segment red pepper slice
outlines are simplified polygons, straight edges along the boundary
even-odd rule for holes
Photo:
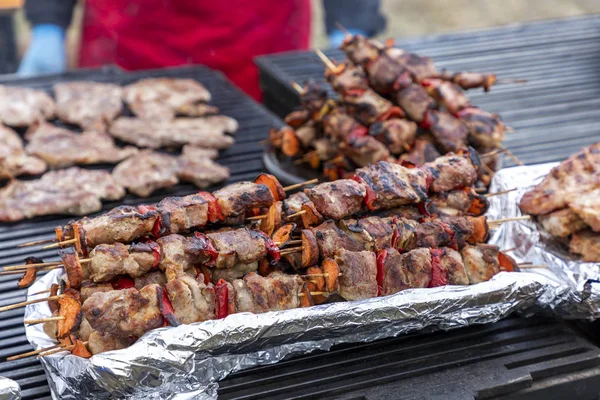
[[[202,191],[197,193],[197,195],[204,199],[208,204],[208,218],[209,222],[214,223],[221,221],[225,219],[223,214],[218,204],[217,200],[211,193]]]
[[[368,129],[364,126],[362,125],[358,125],[351,129],[351,130],[348,136],[348,141],[350,142],[360,137],[367,136],[369,133]]]
[[[150,247],[154,258],[154,263],[152,267],[152,268],[156,268],[160,265],[161,259],[161,249],[157,242],[147,239],[142,242]]]
[[[196,267],[196,279],[201,273],[203,276],[205,286],[206,285],[208,285],[211,281],[211,276],[210,272],[206,266],[204,265],[203,265],[199,267]]]
[[[215,286],[216,300],[216,315],[217,319],[219,319],[227,317],[229,310],[229,306],[228,302],[229,300],[228,291],[228,287],[226,281],[222,279],[220,279]]]
[[[423,119],[419,124],[420,127],[426,130],[430,130],[433,125],[433,122],[431,116],[431,111],[427,111]]]
[[[160,215],[161,214],[159,214],[156,219],[153,226],[151,231],[151,235],[156,238],[160,237],[163,230],[162,219]],[[155,206],[143,205],[138,205],[138,211],[142,214],[144,215],[150,212],[154,212],[158,210]]]
[[[360,96],[367,90],[363,89],[359,89],[355,88],[353,89],[349,89],[344,91],[344,94],[345,96],[356,97]]]
[[[113,289],[118,290],[126,289],[135,287],[135,283],[134,279],[128,276],[118,276],[114,278],[113,278],[110,282],[113,288]]]
[[[377,196],[375,192],[360,176],[354,175],[352,179],[362,184],[366,187],[366,195],[364,199],[365,204],[368,209],[371,210],[376,210],[376,205],[375,207],[374,203],[377,199]]]
[[[279,247],[275,244],[273,240],[267,235],[263,231],[253,230],[250,232],[261,237],[265,242],[265,246],[270,259],[270,263],[273,265],[277,264],[280,260],[281,256]]]
[[[441,249],[430,249],[432,272],[431,279],[428,287],[436,287],[443,286],[448,284],[448,272],[442,266],[441,262],[441,258],[444,254],[444,251]]]
[[[200,248],[203,253],[211,259],[205,264],[209,265],[213,265],[217,258],[219,253],[208,236],[200,232],[195,232],[194,234],[195,238],[199,241],[196,245]]]
[[[420,213],[425,216],[431,216],[431,214],[428,208],[428,204],[430,203],[424,201],[424,202],[417,203],[417,207]]]
[[[163,326],[178,326],[181,324],[177,318],[174,313],[174,309],[169,299],[167,290],[160,286],[157,290],[158,299],[159,301],[159,308],[161,313],[163,317]]]
[[[383,289],[384,272],[384,268],[386,260],[388,253],[386,249],[378,251],[376,257],[377,273],[376,277],[377,285],[377,296],[381,296]]]

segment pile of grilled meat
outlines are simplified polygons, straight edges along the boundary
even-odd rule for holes
[[[52,287],[52,294],[63,293],[50,306],[58,320],[45,322],[45,331],[67,346],[74,354],[86,357],[105,351],[126,347],[149,330],[168,325],[206,321],[239,312],[261,313],[308,306],[334,300],[357,300],[393,294],[406,289],[475,284],[489,279],[501,270],[516,271],[516,264],[495,246],[485,244],[489,228],[485,215],[487,200],[473,190],[479,166],[466,153],[445,155],[420,167],[409,168],[384,161],[356,170],[352,178],[323,183],[288,196],[275,177],[263,173],[253,182],[238,182],[216,191],[164,199],[156,205],[122,206],[94,218],[85,218],[56,229],[57,240],[65,243],[59,251],[66,272],[61,283]],[[36,279],[33,266],[21,281],[25,287]]]
[[[464,89],[481,88],[487,91],[496,81],[495,75],[476,73],[452,73],[438,71],[430,58],[420,56],[356,35],[347,38],[341,47],[349,59],[337,65],[330,61],[325,76],[338,95],[338,100],[329,99],[327,91],[310,81],[302,88],[297,87],[301,100],[301,108],[289,114],[285,119],[288,126],[278,131],[272,129],[269,142],[286,156],[321,170],[328,179],[333,180],[350,173],[353,169],[383,160],[396,160],[421,165],[442,155],[471,145],[481,154],[487,154],[485,159],[486,167],[480,171],[480,185],[487,186],[498,161],[498,155],[502,149],[501,143],[507,129],[498,116],[474,107],[465,95]]]
[[[600,262],[600,142],[583,149],[555,167],[550,172],[542,181],[523,196],[519,205],[522,212],[528,214],[536,216],[538,221],[545,230],[553,236],[563,238],[570,238],[569,252],[581,255],[584,262]]]
[[[0,86],[0,179],[11,180],[0,192],[0,221],[14,221],[45,214],[67,214],[82,215],[100,210],[102,200],[116,200],[122,198],[126,190],[144,198],[157,189],[173,186],[181,180],[191,182],[202,189],[229,178],[228,169],[214,162],[219,150],[229,148],[235,140],[229,135],[239,128],[234,119],[221,115],[216,107],[208,104],[212,96],[203,85],[192,79],[153,78],[141,80],[123,87],[112,84],[82,81],[55,84],[54,99],[43,91],[27,88]],[[78,165],[117,164],[113,172],[82,169]],[[83,132],[76,132],[48,122],[56,118],[64,124],[77,126]],[[20,181],[12,178],[24,175],[39,175],[53,169],[37,180]],[[135,117],[122,116],[123,101]],[[177,150],[182,149],[181,155],[154,151],[158,149]],[[26,145],[13,128],[25,131]],[[135,146],[117,146],[116,139]]]

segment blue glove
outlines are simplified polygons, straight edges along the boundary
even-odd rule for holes
[[[340,47],[344,39],[346,38],[347,34],[340,30],[335,30],[330,34],[328,36],[329,46],[337,48]],[[348,29],[348,32],[352,35],[358,35],[367,36],[366,32],[358,29]]]
[[[32,37],[27,51],[22,60],[17,72],[17,74],[24,76],[29,76],[42,74],[59,73],[64,72],[66,68],[65,30],[57,25],[51,24],[42,24],[34,26],[32,30]]]

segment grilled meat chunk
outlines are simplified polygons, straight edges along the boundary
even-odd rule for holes
[[[396,164],[382,161],[372,165],[361,168],[356,170],[356,175],[362,179],[375,193],[377,197],[371,206],[376,209],[385,209],[426,200],[427,196],[426,181],[426,173],[418,169],[409,169]]]
[[[205,226],[208,222],[208,218],[209,206],[207,201],[202,197],[197,194],[180,197],[167,197],[160,201],[157,207],[160,213],[162,219],[162,223],[168,233],[172,233],[187,232],[194,228]]]
[[[304,204],[311,201],[310,200],[307,195],[303,192],[298,192],[291,195],[283,201],[283,204],[282,208],[286,215],[290,215],[299,212]]]
[[[241,279],[247,274],[253,272],[257,272],[258,268],[258,261],[247,264],[237,264],[230,268],[220,269],[211,269],[211,278],[212,282],[216,284],[220,279],[230,282],[236,279]]]
[[[395,94],[396,102],[403,110],[409,119],[417,122],[421,122],[426,118],[427,112],[435,106],[434,100],[430,97],[425,89],[421,85],[415,84],[411,84],[402,88]]]
[[[339,279],[339,293],[345,300],[359,300],[376,297],[378,293],[377,282],[377,269],[375,253],[368,251],[363,251],[355,252],[340,248],[336,253],[334,258],[340,267],[341,275]]]
[[[143,79],[124,87],[123,92],[124,101],[137,117],[148,119],[172,119],[175,115],[182,114],[193,116],[218,113],[218,108],[201,104],[209,102],[211,98],[210,92],[200,83],[192,79],[162,78],[153,78]]]
[[[299,307],[299,300],[298,295],[303,283],[302,279],[295,275],[290,275],[279,272],[274,272],[265,277],[252,272],[244,276],[243,280],[247,287],[253,298],[254,302],[250,302],[254,306],[258,305],[259,312],[275,311],[291,309]],[[237,292],[237,286],[233,286],[235,287]],[[247,310],[252,312],[256,311]]]
[[[417,248],[402,255],[401,263],[404,268],[407,278],[409,287],[414,288],[424,288],[428,287],[431,280],[432,272],[431,256],[429,248]]]
[[[162,271],[158,270],[154,270],[142,276],[135,278],[135,288],[139,290],[148,285],[156,284],[163,287],[167,284],[167,280],[165,275]]]
[[[107,292],[115,290],[114,289],[111,283],[95,283],[91,281],[87,280],[83,282],[80,290],[82,302],[84,302],[92,295],[97,292]],[[86,272],[87,268],[83,268],[84,273]]]
[[[179,168],[177,158],[167,154],[158,153],[148,150],[144,150],[122,162],[117,165],[113,171],[113,176],[119,185],[125,187],[129,191],[137,196],[144,197],[149,197],[156,189],[168,188],[178,184],[177,172]]]
[[[400,154],[405,153],[408,148],[414,143],[417,132],[417,126],[414,122],[404,119],[395,118],[380,122],[376,122],[369,127],[369,135],[374,137],[387,146],[390,152],[394,154]]]
[[[370,125],[384,118],[393,110],[393,106],[391,102],[381,96],[371,89],[367,89],[361,93],[342,96],[342,100],[352,115],[363,125]]]
[[[229,148],[234,142],[233,138],[224,133],[233,133],[237,131],[238,127],[237,121],[229,117],[219,115],[200,118],[178,118],[171,120],[149,120],[127,117],[121,117],[114,121],[110,128],[110,133],[116,138],[140,147],[156,148],[178,148],[188,144],[217,149]]]
[[[143,243],[139,243],[129,246],[117,242],[113,244],[101,244],[97,246],[91,251],[89,256],[91,260],[87,265],[89,279],[95,282],[105,282],[119,275],[127,275],[133,278],[136,278],[146,274],[156,265],[156,260],[151,248]]]
[[[448,285],[469,285],[469,280],[462,257],[458,252],[450,248],[443,248],[444,252],[441,258],[441,264],[442,268],[448,272]]]
[[[424,121],[441,150],[445,153],[454,152],[466,146],[469,132],[465,124],[446,111],[441,111],[431,110]]]
[[[184,324],[188,324],[196,322],[202,322],[211,319],[215,319],[215,292],[212,284],[207,285],[186,274],[182,274],[175,279],[171,280],[166,284],[165,289],[172,304],[178,321]]]
[[[585,148],[553,168],[547,176],[537,185],[523,196],[519,205],[523,213],[535,215],[547,214],[552,211],[564,208],[578,196],[599,186],[600,182],[600,142]]]
[[[202,158],[202,159],[207,158],[213,160],[217,158],[219,153],[217,149],[209,148],[196,145],[185,145],[182,149],[182,156],[187,159]]]
[[[365,185],[350,179],[341,179],[331,182],[321,183],[310,189],[305,189],[305,193],[314,204],[321,215],[328,219],[331,218],[336,220],[340,220],[350,215],[357,213],[361,210],[364,197],[366,196],[366,189]]]
[[[544,229],[553,236],[566,237],[582,229],[586,228],[586,224],[575,211],[569,208],[565,208],[560,210],[554,211],[548,214],[538,216],[538,220]]]
[[[95,293],[86,300],[82,307],[83,316],[87,319],[92,328],[102,334],[108,334],[120,337],[139,337],[148,331],[163,326],[163,319],[159,307],[159,301],[158,296],[160,287],[156,285],[150,285],[139,290],[132,288],[101,293]]]
[[[73,167],[68,169],[48,172],[41,178],[37,180],[25,181],[14,180],[0,190],[0,221],[6,222],[11,221],[16,221],[37,216],[55,214],[82,215],[95,212],[101,209],[101,200],[117,200],[124,196],[124,189],[118,185],[107,171],[92,171]]]
[[[195,236],[189,237],[185,237],[180,235],[172,234],[158,238],[157,242],[161,250],[161,261],[159,266],[161,270],[165,272],[168,281],[180,276],[185,271],[196,266],[199,266],[212,260],[207,251],[207,245],[204,238]]]
[[[381,296],[391,295],[403,290],[410,288],[410,280],[403,262],[403,256],[396,249],[388,249],[384,262],[383,269],[383,278],[381,290]]]
[[[346,94],[352,91],[362,91],[370,89],[368,82],[367,76],[362,66],[345,63],[342,70],[336,73],[326,72],[326,77],[335,91],[342,94]]]
[[[53,118],[55,111],[55,104],[51,97],[44,91],[28,88],[15,87],[0,85],[0,123],[10,126],[19,127],[25,127],[37,122]]]
[[[109,351],[124,349],[125,348],[132,344],[133,340],[131,338],[116,336],[118,335],[105,334],[101,334],[100,332],[93,330],[90,334],[87,340],[88,344],[87,346],[89,350],[93,355]],[[85,340],[84,339],[80,337],[81,340]]]
[[[318,136],[318,131],[313,121],[309,121],[308,123],[296,129],[295,132],[296,136],[300,141],[303,147],[307,148],[311,146],[314,140],[316,140]]]
[[[470,284],[474,284],[487,281],[500,271],[498,259],[499,250],[497,246],[485,244],[478,244],[475,246],[468,245],[462,249],[461,253]]]
[[[499,115],[490,113],[478,108],[469,107],[462,110],[458,113],[459,118],[463,121],[469,131],[469,143],[479,148],[485,148],[496,149],[500,148],[505,135],[506,126],[502,123]]]
[[[246,211],[253,208],[269,207],[274,201],[273,195],[267,186],[263,184],[256,184],[252,182],[239,182],[227,186],[213,193],[225,218],[230,217],[236,217],[245,214]]]
[[[427,140],[417,139],[408,153],[401,155],[400,160],[409,162],[415,165],[422,165],[428,162],[434,161],[436,158],[441,156],[434,144]]]
[[[267,252],[266,244],[264,234],[244,228],[231,231],[210,233],[207,235],[211,240],[219,253],[215,263],[216,268],[231,268],[238,264],[249,264],[266,256]]]
[[[359,136],[366,131],[366,127],[362,125],[351,116],[348,113],[343,107],[336,107],[334,110],[324,116],[322,120],[322,128],[325,136],[336,142],[344,142],[348,137]]]
[[[27,152],[44,160],[50,168],[61,168],[74,165],[108,163],[116,163],[137,153],[137,149],[130,146],[123,148],[117,147],[111,137],[104,133],[92,131],[77,133],[45,123],[37,128],[32,134],[28,133],[30,141],[26,148]]]
[[[388,48],[386,51],[389,56],[397,60],[401,64],[411,73],[411,77],[418,83],[427,78],[437,77],[439,73],[432,59],[428,57],[420,56],[414,53],[408,52],[404,50],[396,48]]]
[[[26,154],[21,139],[18,134],[11,129],[0,125],[0,179],[9,179],[21,175],[35,175],[43,173],[47,167],[46,163],[41,159]]]
[[[102,243],[109,244],[117,242],[124,243],[129,243],[133,241],[149,234],[154,226],[159,215],[155,210],[149,210],[142,212],[139,207],[127,206],[119,206],[103,214],[93,218],[85,217],[78,222],[85,233],[85,239],[87,247],[92,248]]]
[[[201,158],[183,154],[178,160],[178,176],[181,180],[191,182],[199,188],[206,188],[223,181],[229,178],[230,174],[228,168],[221,165],[208,158]]]
[[[341,221],[340,223],[347,234],[363,245],[363,250],[376,251],[392,247],[392,240],[394,232],[392,225],[392,218],[383,218],[376,216],[368,216],[368,217],[357,219],[352,219]]]
[[[429,189],[434,192],[444,192],[473,185],[477,179],[477,172],[470,159],[462,155],[458,155],[451,153],[440,157],[432,162],[424,164],[424,168],[430,175],[433,179]]]
[[[59,118],[65,122],[78,125],[87,130],[95,130],[101,132],[106,131],[107,125],[120,114],[122,107],[122,88],[118,85],[103,83],[80,81],[82,82],[67,82],[55,84],[53,89],[56,100],[56,113]]]
[[[342,153],[354,162],[357,166],[366,166],[381,161],[388,160],[390,157],[390,153],[385,145],[373,137],[369,136],[362,136],[350,139],[347,143],[342,143],[341,146]]]
[[[600,188],[595,188],[597,189],[582,193],[574,198],[569,204],[569,207],[595,232],[600,232]]]
[[[436,79],[428,79],[423,84],[428,89],[428,93],[440,104],[444,106],[449,113],[456,114],[463,109],[471,107],[471,103],[465,95],[459,86],[452,82]]]
[[[329,220],[316,227],[310,228],[316,237],[320,255],[324,258],[332,258],[338,250],[342,248],[351,251],[359,251],[364,250],[364,245],[337,227],[334,221]]]
[[[582,255],[582,261],[587,262],[600,262],[600,234],[589,230],[583,230],[573,234],[570,244],[569,252]]]
[[[473,194],[461,189],[455,190],[438,192],[430,196],[429,208],[431,212],[438,214],[455,216],[458,215],[463,215],[467,213],[473,201]]]
[[[456,247],[456,236],[461,234],[452,229],[451,225],[438,221],[432,222],[425,222],[416,226],[414,234],[416,241],[416,247],[422,248]],[[464,245],[464,237],[462,237],[461,243]]]

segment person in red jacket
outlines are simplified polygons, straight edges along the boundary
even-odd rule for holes
[[[192,64],[202,64],[225,73],[229,79],[257,100],[262,97],[258,82],[258,71],[253,62],[254,57],[265,54],[305,49],[309,47],[311,13],[310,0],[231,0],[227,1],[171,0],[86,0],[78,67],[96,67],[108,64],[115,64],[127,70],[145,69]],[[25,3],[26,16],[32,24],[32,41],[18,71],[22,76],[43,72],[62,72],[65,68],[65,29],[70,23],[76,0],[30,0]]]

